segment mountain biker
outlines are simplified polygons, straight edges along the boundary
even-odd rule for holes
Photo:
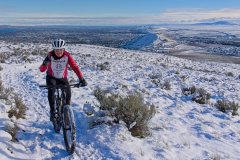
[[[47,56],[44,60],[42,64],[39,68],[41,72],[45,72],[47,69],[47,73],[46,80],[47,85],[57,85],[61,84],[62,85],[69,85],[68,79],[67,78],[68,74],[67,70],[68,66],[69,65],[78,77],[79,79],[79,83],[78,88],[81,84],[81,86],[86,86],[87,84],[86,80],[83,77],[83,75],[79,67],[76,63],[72,56],[65,50],[65,41],[62,39],[57,39],[52,42],[52,46],[53,50],[49,52]],[[54,104],[55,98],[54,93],[55,95],[55,89],[48,89],[48,99],[50,107],[50,119],[52,122],[54,115]],[[71,95],[71,91],[70,87],[67,87],[66,92],[66,104],[70,105]]]

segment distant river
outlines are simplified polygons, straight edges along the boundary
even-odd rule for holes
[[[14,29],[9,29],[3,28],[5,29],[0,29],[0,33],[12,33],[17,31]]]
[[[132,40],[123,45],[119,46],[121,48],[127,49],[140,50],[145,47],[146,47],[150,45],[158,38],[157,35],[156,35],[152,33],[147,33],[147,34],[143,36],[139,36],[139,37]]]

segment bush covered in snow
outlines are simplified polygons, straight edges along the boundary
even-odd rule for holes
[[[26,115],[27,108],[20,97],[16,95],[15,94],[14,99],[15,105],[11,107],[11,108],[8,112],[9,116],[8,114],[9,118],[10,118],[14,116],[17,118],[15,119],[23,118],[21,119],[25,119],[25,115]]]
[[[234,77],[234,74],[231,72],[227,72],[226,74],[227,76]]]
[[[109,62],[105,62],[103,63],[97,64],[97,68],[100,70],[110,70]]]
[[[114,118],[114,122],[118,123],[122,120],[126,125],[126,126],[133,136],[140,137],[145,137],[149,135],[150,133],[147,125],[148,125],[149,120],[152,118],[155,113],[155,106],[153,106],[153,105],[149,107],[144,104],[143,99],[141,95],[137,93],[131,94],[125,97],[122,97],[118,95],[112,94],[108,94],[100,89],[98,89],[94,91],[95,98],[96,97],[100,104],[99,108],[102,110],[107,110],[112,118]]]
[[[171,90],[171,85],[170,81],[167,80],[165,81],[164,82],[161,86],[161,88],[167,90]]]
[[[9,57],[9,55],[5,53],[0,53],[0,63],[5,63],[6,59],[10,58]]]
[[[194,85],[190,87],[183,87],[182,89],[182,93],[186,96],[194,94],[196,91],[196,87]]]
[[[2,86],[2,81],[0,79],[0,93],[2,93],[4,89],[3,84]]]
[[[7,100],[12,91],[11,89],[5,89],[3,85],[1,79],[0,82],[0,99],[2,99]]]
[[[207,92],[207,91],[202,88],[197,88],[194,86],[190,86],[192,87],[183,87],[182,90],[183,95],[187,96],[191,96],[192,101],[194,101],[200,104],[204,104],[208,103],[209,99],[211,98],[211,94]]]
[[[19,132],[19,128],[15,123],[13,124],[7,124],[5,127],[5,131],[11,135],[12,136],[12,140],[10,141],[17,142],[18,142],[17,136],[18,130]]]
[[[238,115],[238,111],[237,113],[239,106],[239,104],[233,101],[232,102],[230,101],[222,100],[218,100],[216,104],[215,105],[219,110],[225,113],[229,110],[232,110],[232,115]]]
[[[212,95],[205,90],[201,88],[200,88],[198,89],[197,89],[192,98],[192,100],[200,104],[206,104],[210,98],[211,96]]]

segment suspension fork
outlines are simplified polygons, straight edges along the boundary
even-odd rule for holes
[[[63,106],[66,105],[66,89],[63,89],[61,90],[62,94],[61,96],[62,100],[62,113],[63,111]]]
[[[59,90],[58,87],[55,92],[57,93],[55,98],[57,99],[55,101],[57,102],[57,106],[56,111],[57,109],[59,116],[61,114],[62,106],[61,102],[62,104]]]

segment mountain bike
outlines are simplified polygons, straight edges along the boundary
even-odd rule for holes
[[[69,154],[73,154],[74,150],[75,152],[76,140],[76,129],[74,115],[72,110],[70,106],[66,104],[66,91],[67,87],[73,87],[71,88],[78,87],[79,87],[78,84],[72,84],[68,85],[40,85],[41,88],[50,89],[54,89],[55,91],[55,98],[54,107],[55,111],[53,120],[52,120],[55,132],[59,134],[62,127],[64,139],[66,149]]]

